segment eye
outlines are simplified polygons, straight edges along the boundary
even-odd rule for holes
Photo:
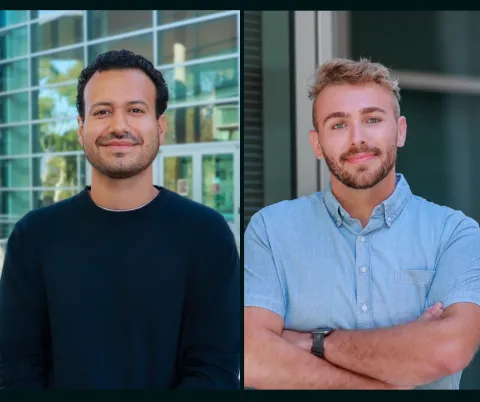
[[[103,109],[102,110],[96,111],[94,114],[94,116],[99,115],[104,115],[110,111]]]
[[[378,123],[382,121],[381,119],[376,117],[373,117],[369,119],[368,118],[367,123]]]
[[[341,129],[345,127],[345,124],[343,123],[337,123],[333,125],[332,128],[332,129],[337,130]]]
[[[135,109],[131,109],[132,112],[136,114],[140,113],[144,113],[142,112],[144,111],[138,108],[133,108]]]

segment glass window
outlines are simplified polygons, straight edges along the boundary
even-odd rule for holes
[[[126,11],[118,10],[92,10],[88,12],[88,36],[89,40],[101,38],[146,28],[153,27],[153,12],[150,10],[130,10]]]
[[[49,19],[54,18],[60,13],[70,12],[74,10],[31,10],[31,19],[38,19],[36,18],[45,19]]]
[[[30,204],[30,198],[31,192],[27,190],[23,191],[0,191],[0,216],[3,221],[11,224],[15,223],[31,209]]]
[[[27,20],[28,18],[28,10],[0,10],[0,28],[9,25],[11,25],[23,22]]]
[[[183,26],[158,32],[158,64],[162,64],[181,63],[187,60],[230,53],[237,51],[237,25],[236,16],[197,23]]]
[[[10,95],[0,96],[0,124],[24,121],[28,120],[28,92],[23,92]]]
[[[214,106],[215,130],[215,140],[231,141],[240,139],[239,126],[239,109],[238,104],[220,104]]]
[[[77,80],[84,66],[83,53],[83,47],[79,47],[79,48],[36,57],[32,59],[32,85],[34,86],[58,83],[73,80]]]
[[[477,50],[477,39],[480,35],[480,11],[351,11],[351,32],[350,36],[352,55],[355,59],[363,56],[382,63],[394,69],[401,69],[463,75],[480,75],[480,54]]]
[[[202,170],[203,186],[203,204],[208,206],[216,210],[222,214],[227,221],[234,222],[234,183],[233,154],[218,154],[216,155],[204,155],[202,158],[203,172]]]
[[[3,268],[4,259],[6,251],[6,241],[10,235],[16,223],[20,217],[14,217],[6,215],[2,215],[0,210],[0,237],[3,241],[0,244],[0,276]]]
[[[26,187],[30,186],[30,158],[16,158],[12,159],[0,159],[0,187]]]
[[[20,125],[16,126],[0,128],[0,155],[5,155],[28,154],[29,152],[29,125]]]
[[[239,124],[238,103],[231,104],[207,105],[194,107],[167,109],[166,113],[167,127],[166,144],[234,140],[239,139]]]
[[[480,107],[480,95],[449,94],[406,89],[402,91],[401,113],[407,118],[408,128],[406,145],[398,151],[397,171],[404,174],[413,192],[418,195],[438,204],[461,210],[467,215],[478,221],[480,220],[480,205],[477,200],[480,195],[480,178],[477,173],[477,151],[480,146],[480,138],[477,133],[480,122],[478,111]]]
[[[9,30],[0,33],[0,59],[4,59],[22,56],[28,54],[28,41],[27,28],[25,27]]]
[[[233,58],[225,60],[214,62],[198,64],[190,66],[180,66],[164,71],[164,76],[169,88],[169,104],[219,99],[224,98],[235,97],[239,95],[238,80],[238,58]]]
[[[157,24],[161,25],[178,21],[202,16],[214,13],[221,11],[222,10],[158,10],[157,13]]]
[[[32,127],[32,147],[34,153],[55,152],[62,152],[83,150],[78,140],[78,122],[73,118],[72,120],[60,120],[46,123],[34,124]]]
[[[33,209],[44,207],[66,199],[75,195],[80,191],[77,189],[46,189],[44,190],[39,190],[33,191]]]
[[[124,49],[129,50],[144,57],[153,63],[153,33],[147,34],[121,39],[90,46],[89,47],[88,52],[89,62],[91,62],[100,54],[112,50],[120,50]]]
[[[85,159],[83,154],[65,156],[61,155],[50,154],[39,157],[33,157],[33,187],[57,187],[61,188],[68,187],[78,187],[84,185],[84,173],[80,173],[85,171]]]
[[[31,44],[32,52],[36,52],[54,48],[78,43],[83,41],[83,11],[70,10],[67,14],[62,14],[46,20],[44,21],[37,22],[31,25]]]
[[[192,199],[193,195],[192,182],[192,157],[166,157],[164,160],[164,187],[188,198]]]
[[[26,59],[10,63],[0,64],[0,92],[14,90],[23,88],[28,87],[28,62]]]
[[[49,88],[45,88],[32,91],[32,119],[35,120],[40,119],[77,117],[76,102],[77,87],[75,84]]]

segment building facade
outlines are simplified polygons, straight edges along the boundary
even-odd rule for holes
[[[476,40],[480,33],[480,11],[265,11],[245,13],[244,83],[245,115],[251,114],[252,118],[245,120],[244,133],[245,165],[244,204],[244,228],[252,214],[266,205],[320,191],[329,181],[329,171],[325,164],[316,159],[309,142],[308,132],[312,127],[312,105],[308,97],[307,86],[317,67],[333,57],[368,58],[388,66],[399,79],[402,99],[400,105],[402,113],[407,118],[408,128],[406,146],[398,151],[397,170],[405,175],[414,193],[438,204],[458,209],[480,222],[480,204],[476,202],[480,187],[480,176],[476,174],[475,157],[480,139],[477,133],[480,121],[477,105],[480,101],[480,55],[476,48]],[[462,376],[461,389],[480,389],[480,359],[478,355]]]
[[[170,100],[166,115],[168,130],[166,141],[154,163],[154,182],[215,209],[224,215],[239,242],[240,177],[239,52],[240,12],[233,11],[85,10],[0,10],[0,245],[4,245],[16,221],[30,210],[54,203],[78,193],[90,183],[91,169],[77,140],[76,84],[79,72],[100,53],[110,50],[128,49],[149,59],[163,73],[169,88]]]

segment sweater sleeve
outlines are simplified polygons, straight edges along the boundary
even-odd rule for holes
[[[35,260],[33,247],[26,239],[25,232],[20,225],[21,220],[15,227],[9,238],[0,283],[0,389],[36,389],[45,387],[47,368],[45,356],[45,335],[48,330],[46,326],[47,321],[46,306],[43,283],[38,264]]]
[[[238,252],[232,232],[222,217],[207,228],[209,234],[204,236],[200,244],[198,263],[192,267],[186,306],[186,312],[187,324],[181,341],[183,345],[179,363],[179,382],[176,388],[187,389],[239,389],[240,329],[240,293],[239,260]]]

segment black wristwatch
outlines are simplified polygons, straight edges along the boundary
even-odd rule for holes
[[[333,328],[325,327],[321,327],[323,328],[318,328],[314,330],[311,332],[313,341],[311,351],[311,353],[320,358],[324,358],[324,338],[333,332],[334,330]]]

